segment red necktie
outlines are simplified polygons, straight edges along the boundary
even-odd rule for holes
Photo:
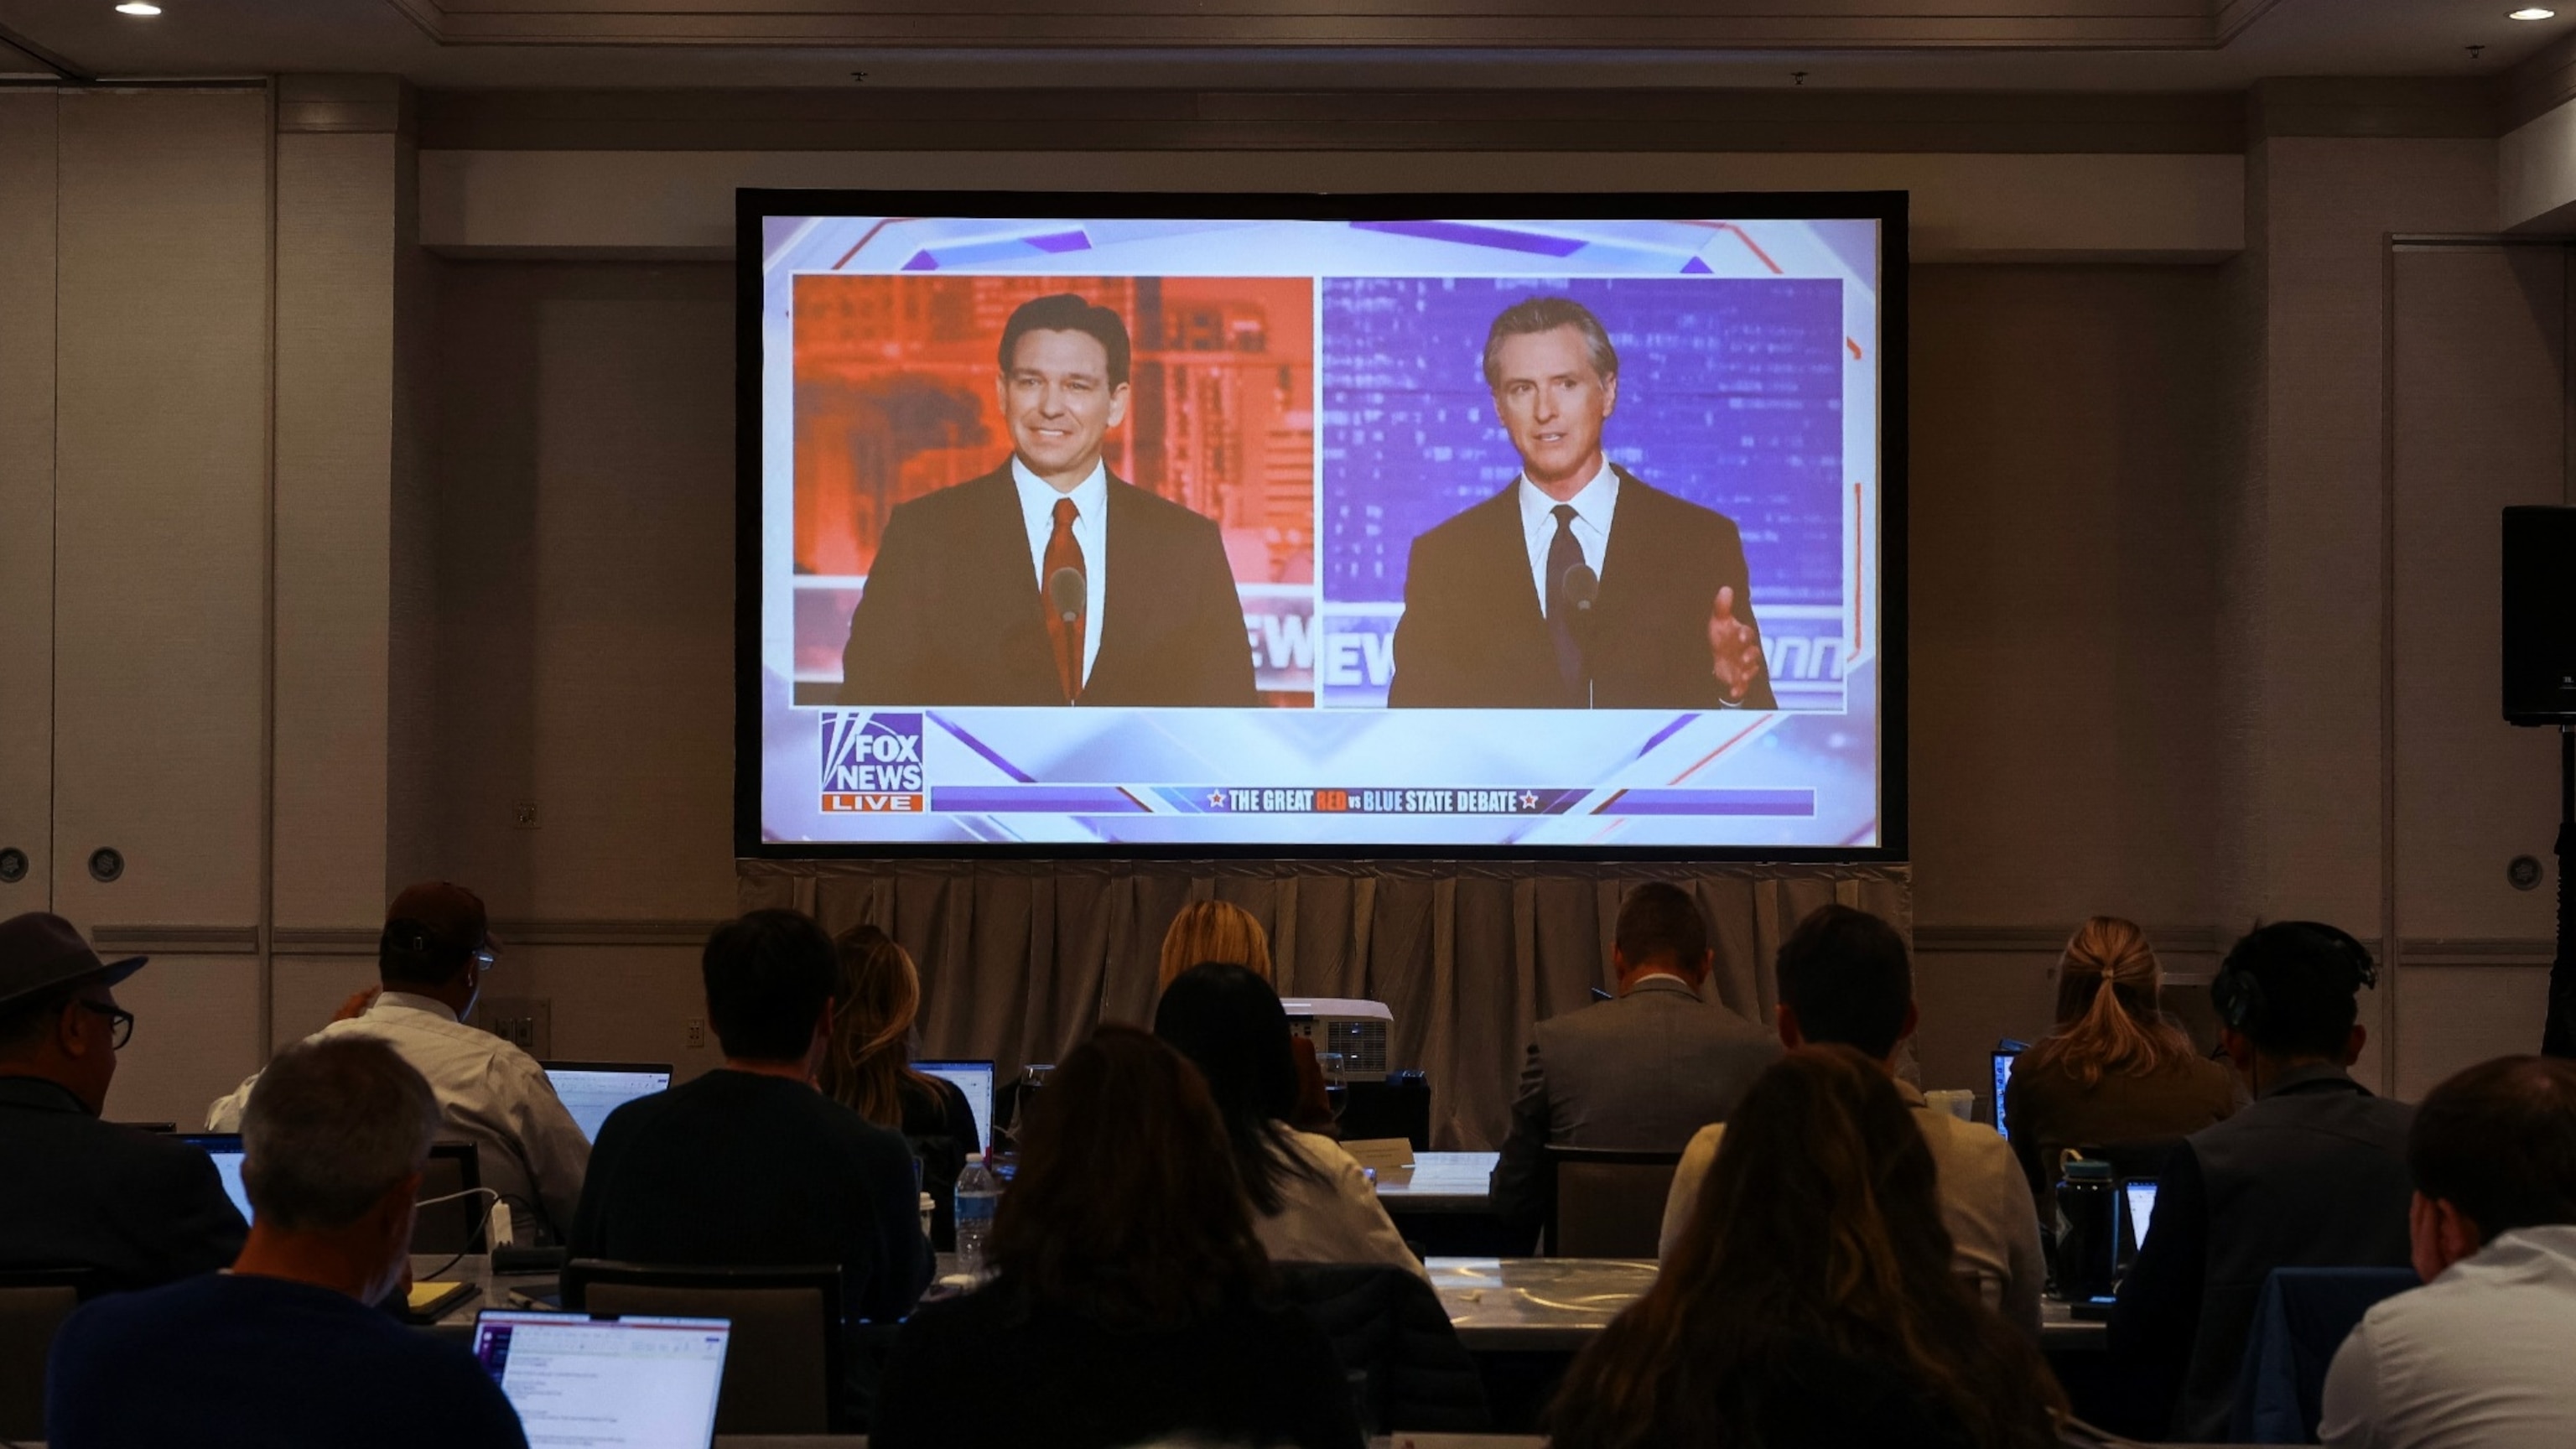
[[[1069,621],[1050,599],[1045,584],[1067,567],[1088,578],[1083,552],[1072,531],[1078,511],[1071,498],[1060,498],[1053,507],[1054,528],[1045,550],[1040,593],[1050,636],[1054,646],[1061,681],[1067,703],[1076,700],[1082,690],[1086,619],[1079,613]]]

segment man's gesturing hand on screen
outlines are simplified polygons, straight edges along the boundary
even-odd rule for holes
[[[1762,679],[1766,667],[1757,629],[1735,617],[1734,589],[1723,585],[1717,592],[1707,629],[1713,660],[1713,672],[1729,705],[1741,703]]]

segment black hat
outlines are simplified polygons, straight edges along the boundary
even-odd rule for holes
[[[110,963],[103,961],[72,924],[56,914],[31,912],[0,922],[0,1006],[58,986],[95,977],[108,985],[118,984],[146,963],[149,958],[137,956]]]

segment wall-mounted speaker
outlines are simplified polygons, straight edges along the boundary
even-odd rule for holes
[[[2541,726],[2576,722],[2576,506],[2516,506],[2502,510],[2502,669],[2504,718],[2511,724]]]

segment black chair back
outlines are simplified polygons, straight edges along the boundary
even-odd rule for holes
[[[1542,1250],[1544,1257],[1656,1259],[1665,1205],[1682,1152],[1555,1146],[1542,1148],[1542,1188],[1547,1205]]]
[[[477,1190],[481,1187],[477,1149],[471,1142],[433,1142],[418,1197],[424,1205],[443,1199],[417,1210],[411,1251],[418,1255],[467,1253],[484,1249],[490,1200]]]
[[[1372,1435],[1407,1433],[1484,1433],[1491,1428],[1491,1416],[1479,1369],[1464,1348],[1435,1292],[1420,1279],[1402,1268],[1371,1264],[1282,1263],[1275,1266],[1283,1294],[1324,1331],[1353,1380],[1363,1426]]]
[[[562,1277],[563,1303],[568,1309],[603,1314],[722,1318],[731,1324],[715,1425],[717,1435],[818,1435],[834,1431],[842,1372],[842,1283],[839,1265],[762,1267],[681,1267],[576,1259],[566,1264]]]
[[[85,1268],[0,1269],[0,1441],[38,1441],[45,1437],[46,1372],[51,1345],[60,1326],[77,1305],[97,1289],[96,1274]]]

